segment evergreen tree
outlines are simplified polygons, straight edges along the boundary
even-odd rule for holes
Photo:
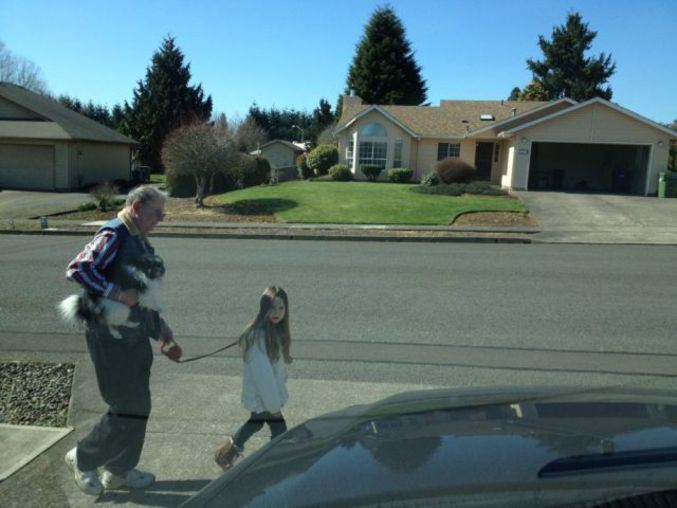
[[[421,70],[414,58],[414,54],[406,37],[403,25],[391,7],[387,6],[376,9],[366,27],[349,70],[346,85],[346,92],[352,90],[368,104],[422,105],[427,99],[427,87],[420,74]]]
[[[519,87],[514,87],[511,92],[507,100],[512,101],[518,101],[520,96],[521,90]]]
[[[312,120],[308,137],[314,144],[317,144],[317,138],[326,128],[334,123],[335,119],[331,104],[323,98],[321,98],[318,106],[313,111]]]
[[[603,53],[594,58],[585,57],[585,51],[589,50],[597,32],[589,30],[588,24],[583,22],[580,14],[575,12],[568,15],[566,24],[553,29],[551,41],[546,40],[543,36],[539,36],[539,45],[545,58],[541,61],[528,59],[527,64],[533,75],[534,79],[540,83],[548,94],[549,99],[558,99],[566,96],[580,102],[597,96],[608,100],[613,96],[610,86],[602,87],[615,71],[615,65],[610,56]]]
[[[191,78],[190,64],[184,64],[184,55],[176,45],[173,37],[169,36],[164,40],[160,49],[153,54],[151,66],[147,70],[145,79],[137,83],[131,106],[125,102],[125,126],[127,133],[140,143],[138,157],[143,163],[157,169],[162,168],[161,149],[168,134],[183,125],[206,122],[210,119],[212,108],[212,100],[210,95],[205,99],[201,85],[193,86],[188,85]]]

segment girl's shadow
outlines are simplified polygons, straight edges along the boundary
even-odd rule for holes
[[[101,503],[103,502],[117,504],[129,502],[140,505],[148,505],[171,508],[178,506],[187,500],[205,486],[211,482],[211,480],[167,480],[165,481],[156,481],[153,485],[146,489],[142,489],[113,491],[107,491],[96,499],[96,503]]]

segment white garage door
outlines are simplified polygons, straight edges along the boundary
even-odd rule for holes
[[[34,190],[55,190],[54,145],[36,145],[8,144],[0,143],[0,188]]]

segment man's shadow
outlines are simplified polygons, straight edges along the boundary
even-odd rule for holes
[[[95,503],[101,503],[103,502],[116,504],[129,502],[140,505],[148,505],[171,508],[178,506],[187,500],[201,489],[213,480],[177,480],[157,481],[152,485],[146,489],[142,489],[111,491],[106,491],[96,499]]]

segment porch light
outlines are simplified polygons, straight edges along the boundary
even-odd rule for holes
[[[662,140],[658,140],[657,142],[657,146],[660,147],[664,146],[663,145],[663,141]]]

